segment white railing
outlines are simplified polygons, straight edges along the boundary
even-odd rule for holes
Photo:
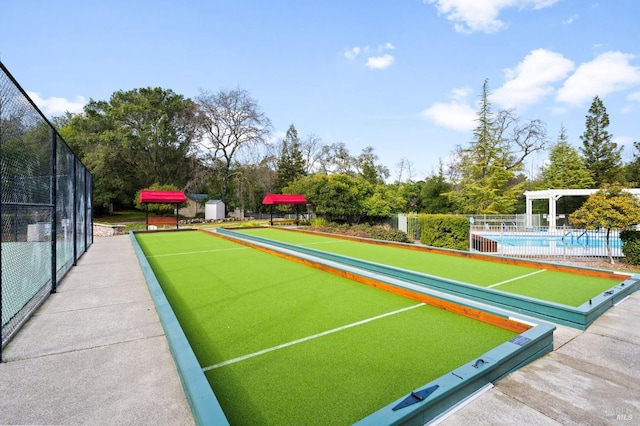
[[[621,240],[620,242],[618,230],[612,230],[609,236],[608,247],[606,230],[590,230],[566,228],[551,230],[547,227],[525,227],[513,222],[505,222],[495,225],[485,224],[472,224],[470,230],[470,251],[507,256],[544,259],[581,260],[590,260],[596,258],[608,258],[610,248],[612,256],[618,258],[623,257]]]

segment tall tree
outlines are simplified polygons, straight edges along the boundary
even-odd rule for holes
[[[69,119],[69,127],[62,130],[68,141],[94,176],[94,205],[106,207],[109,203],[132,204],[137,190],[156,184],[171,184],[181,188],[185,187],[197,162],[195,158],[195,143],[198,133],[195,103],[170,90],[159,88],[142,88],[129,91],[116,91],[108,101],[90,101],[81,113]]]
[[[202,144],[203,154],[208,162],[221,162],[222,168],[222,178],[220,184],[220,198],[228,208],[228,189],[234,161],[239,151],[252,148],[258,145],[264,144],[271,131],[271,123],[267,116],[263,113],[255,100],[250,97],[249,93],[245,90],[239,88],[232,90],[222,90],[215,94],[203,91],[197,99],[202,115],[202,122],[204,137]]]
[[[591,188],[594,183],[593,177],[585,165],[584,159],[575,148],[569,144],[564,126],[561,127],[557,143],[550,149],[549,161],[548,165],[544,166],[541,171],[540,189],[572,189]]]
[[[281,144],[281,151],[277,163],[277,178],[275,191],[279,192],[290,183],[301,177],[306,175],[305,161],[301,149],[301,145],[297,131],[292,123],[289,128],[284,139]]]
[[[599,97],[596,95],[589,109],[589,113],[586,117],[586,128],[584,133],[580,138],[584,144],[581,150],[584,157],[586,166],[593,176],[594,182],[593,187],[599,187],[606,183],[612,184],[618,182],[623,182],[623,171],[621,159],[621,155],[622,147],[618,148],[616,143],[612,141],[612,135],[606,130],[610,123],[609,118],[604,105]]]
[[[633,156],[632,160],[626,165],[625,170],[625,177],[627,182],[632,186],[636,186],[640,185],[640,142],[636,141],[633,144],[634,149]]]
[[[323,145],[320,155],[318,159],[319,171],[325,174],[348,174],[353,175],[353,158],[350,154],[348,149],[344,143],[340,142],[329,145]]]
[[[369,146],[364,148],[359,156],[354,159],[352,163],[354,166],[358,175],[368,182],[374,184],[379,184],[384,183],[384,181],[389,175],[389,171],[384,165],[377,163],[379,157],[375,153],[373,147]]]
[[[434,174],[425,180],[420,193],[420,207],[419,212],[432,214],[445,213],[451,213],[453,209],[450,199],[443,195],[452,190],[452,185],[445,179],[442,162],[439,166],[438,174]]]
[[[525,184],[517,174],[522,170],[525,159],[531,154],[544,148],[546,144],[546,132],[543,124],[538,119],[523,124],[512,111],[502,111],[496,115],[492,112],[489,97],[488,80],[484,81],[477,121],[478,124],[473,133],[474,139],[468,148],[458,147],[454,155],[456,159],[456,170],[453,174],[456,178],[456,189],[447,194],[462,213],[506,214],[513,213]]]

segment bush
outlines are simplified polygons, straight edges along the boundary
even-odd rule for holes
[[[347,224],[338,224],[316,219],[308,229],[320,232],[333,233],[344,235],[388,241],[411,243],[413,242],[404,231],[393,229],[388,225],[376,225],[360,224],[351,226]],[[318,226],[318,223],[323,224]]]
[[[420,241],[424,244],[430,246],[461,250],[468,250],[469,246],[469,220],[463,216],[456,216],[440,214],[423,214],[419,216],[420,228]]]
[[[623,243],[622,250],[625,257],[625,262],[632,265],[640,265],[640,231],[630,230],[623,230],[620,234],[620,238]]]

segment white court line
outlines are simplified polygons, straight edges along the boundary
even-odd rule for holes
[[[203,372],[204,372],[251,358],[284,348],[330,334],[367,323],[379,319],[407,311],[425,305],[425,303],[421,303],[416,305],[411,306],[401,309],[383,314],[340,327],[320,333],[299,339],[279,345],[256,352],[235,358],[213,365],[202,368]]]
[[[148,258],[167,257],[171,256],[188,255],[203,253],[218,252],[226,251],[243,250],[247,250],[250,248],[246,247],[242,247],[238,248],[221,249],[207,250],[200,251],[184,252],[167,254],[163,254],[147,256]]]
[[[491,288],[504,284],[521,279],[538,274],[539,273],[544,272],[547,270],[543,269],[528,274],[517,277],[504,281],[495,284],[487,287],[487,288]]]

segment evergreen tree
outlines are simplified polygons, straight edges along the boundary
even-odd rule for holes
[[[584,133],[580,138],[584,144],[581,150],[585,160],[586,167],[591,173],[594,180],[594,187],[599,187],[606,183],[623,182],[624,177],[621,159],[621,155],[622,147],[618,148],[617,144],[612,141],[612,135],[606,130],[609,125],[609,118],[604,105],[597,95],[593,101],[589,109],[589,113],[586,117],[586,129]]]
[[[276,192],[281,192],[282,189],[297,179],[306,175],[305,170],[305,164],[297,131],[292,123],[290,126],[282,143],[280,156],[277,163],[277,171]]]
[[[633,143],[634,149],[633,158],[630,163],[626,165],[625,170],[625,177],[627,182],[632,186],[636,186],[640,185],[640,142],[637,141]]]
[[[497,125],[495,117],[491,110],[489,99],[488,80],[485,80],[481,97],[480,109],[477,117],[478,124],[474,132],[474,139],[471,143],[469,148],[460,150],[459,154],[461,179],[456,190],[447,194],[462,213],[506,214],[514,212],[518,197],[523,190],[523,183],[516,183],[517,166],[510,162],[513,158],[504,140],[501,136],[503,127]]]
[[[557,143],[551,148],[549,158],[549,164],[542,168],[540,189],[574,189],[589,188],[593,187],[594,181],[589,171],[586,167],[584,160],[576,149],[569,144],[564,126],[561,126],[560,132]]]

